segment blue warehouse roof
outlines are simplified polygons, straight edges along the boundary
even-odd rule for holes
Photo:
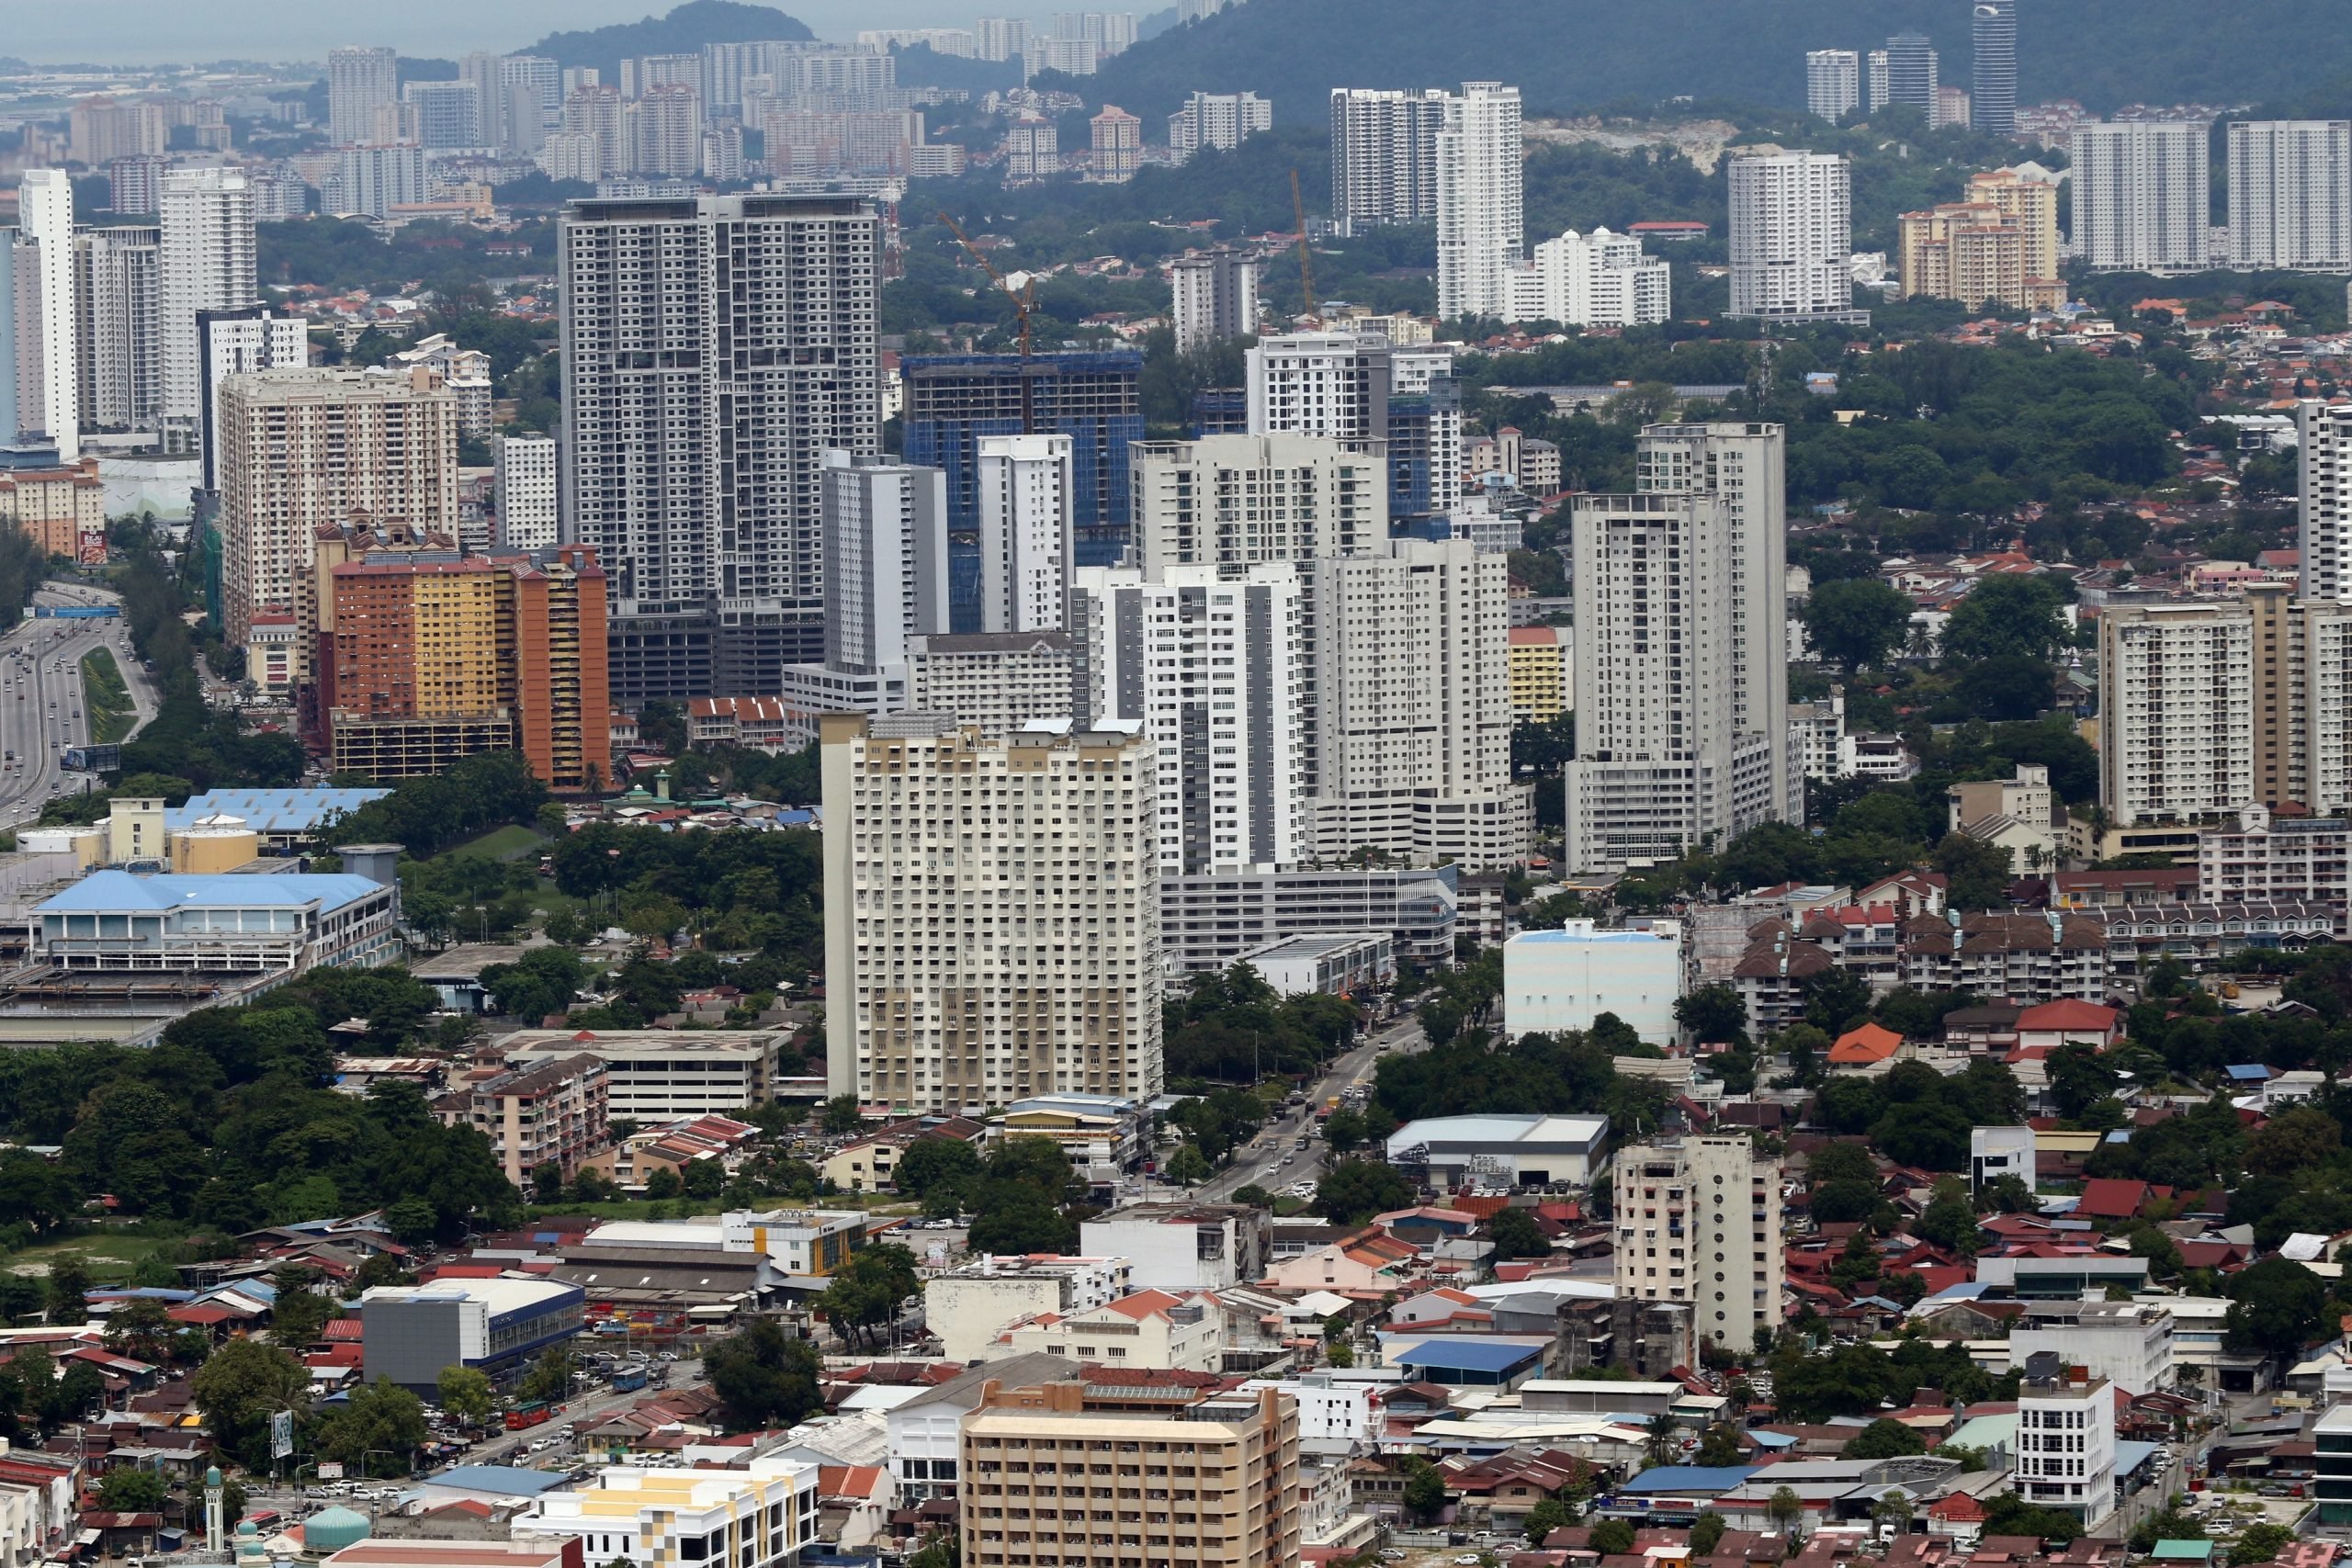
[[[1432,1367],[1495,1373],[1505,1372],[1542,1357],[1542,1347],[1510,1342],[1455,1337],[1426,1339],[1406,1348],[1389,1351],[1387,1359],[1398,1366]]]
[[[205,817],[223,814],[239,818],[259,833],[297,833],[309,831],[391,793],[383,788],[221,788],[193,795],[183,806],[164,810],[166,830],[178,831]]]
[[[95,872],[36,906],[39,912],[115,913],[129,911],[164,911],[193,907],[233,908],[266,907],[304,908],[315,903],[323,910],[333,910],[379,893],[381,886],[365,877],[345,874],[272,875],[219,874],[142,874],[110,870]]]

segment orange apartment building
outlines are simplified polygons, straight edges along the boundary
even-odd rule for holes
[[[88,457],[59,468],[0,472],[0,520],[11,523],[38,544],[44,554],[86,564],[101,564],[107,558],[104,489],[96,457]]]

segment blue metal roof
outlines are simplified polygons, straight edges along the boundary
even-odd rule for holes
[[[422,1485],[530,1497],[571,1484],[568,1473],[538,1471],[516,1467],[484,1465],[463,1465],[423,1478]]]
[[[1491,1372],[1504,1372],[1543,1355],[1542,1347],[1473,1338],[1455,1337],[1423,1340],[1405,1350],[1390,1352],[1388,1359],[1400,1366],[1429,1366]]]
[[[1620,1493],[1682,1493],[1705,1492],[1719,1494],[1738,1487],[1763,1467],[1734,1466],[1665,1466],[1647,1469],[1616,1490]]]
[[[120,912],[130,910],[164,911],[189,907],[242,908],[264,907],[305,907],[316,902],[323,911],[338,908],[380,891],[379,885],[365,877],[348,874],[271,875],[220,874],[142,874],[102,869],[37,905],[39,912]]]
[[[293,833],[310,830],[391,793],[386,788],[220,788],[193,795],[182,806],[164,810],[166,830],[179,831],[203,817],[225,814],[241,818],[258,832]]]
[[[2241,1081],[2267,1081],[2270,1075],[2267,1066],[2253,1064],[2229,1065],[2224,1070],[2232,1079]]]

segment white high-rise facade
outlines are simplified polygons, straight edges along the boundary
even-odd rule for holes
[[[1169,117],[1169,139],[1171,155],[1180,164],[1202,150],[1232,150],[1250,136],[1272,130],[1272,102],[1252,92],[1220,94],[1194,92],[1182,109]]]
[[[2075,254],[2094,269],[2164,272],[2201,270],[2210,260],[2210,130],[2204,122],[2132,122],[2078,123],[2071,136],[2072,238]]]
[[[1392,377],[1390,342],[1379,333],[1346,332],[1308,332],[1265,336],[1246,352],[1249,434],[1254,435],[1286,434],[1322,437],[1343,442],[1385,441],[1387,432],[1387,403]]]
[[[1860,107],[1860,57],[1856,51],[1829,49],[1808,51],[1806,58],[1808,111],[1815,117],[1835,122]]]
[[[1444,119],[1436,140],[1438,276],[1437,301],[1440,318],[1501,317],[1509,307],[1509,269],[1521,258],[1524,242],[1521,114],[1520,90],[1496,82],[1473,82],[1444,100]]]
[[[1614,1158],[1615,1285],[1619,1297],[1690,1305],[1697,1339],[1736,1356],[1757,1348],[1758,1332],[1779,1330],[1784,1269],[1780,1161],[1759,1155],[1745,1134],[1709,1134],[1622,1148]]]
[[[198,311],[243,308],[258,300],[254,195],[243,172],[219,168],[172,170],[163,176],[159,213],[162,236],[161,334],[164,418],[192,437],[204,414],[198,339]]]
[[[880,449],[875,296],[880,236],[875,208],[854,196],[750,196],[575,202],[561,223],[565,426],[560,434],[566,541],[594,546],[610,583],[613,701],[629,706],[651,697],[773,694],[785,665],[821,658],[823,605],[820,509],[822,453],[834,448],[869,457]]]
[[[418,141],[423,147],[435,149],[479,149],[491,144],[492,139],[483,134],[482,92],[473,81],[461,78],[444,81],[405,83],[401,91],[401,101],[415,115]]]
[[[982,435],[977,441],[981,624],[983,632],[1022,632],[1062,628],[1067,625],[1069,583],[1075,566],[1073,438],[1066,434],[1018,435]]]
[[[1663,259],[1645,257],[1641,240],[1598,227],[1587,235],[1571,230],[1534,246],[1532,259],[1510,273],[1510,299],[1504,319],[1510,321],[1549,321],[1559,324],[1620,327],[1659,323],[1671,317],[1670,265]]]
[[[2017,79],[2017,0],[1973,0],[1972,24],[1971,122],[1974,129],[1995,136],[2012,136],[2016,129]]]
[[[686,84],[661,84],[648,89],[626,109],[630,172],[656,176],[684,177],[695,175],[699,169],[703,118],[699,90]]]
[[[2233,122],[2227,128],[2230,264],[2241,268],[2302,268],[2335,271],[2352,269],[2352,119]]]
[[[2257,646],[2264,630],[2247,602],[2120,606],[2101,619],[2101,703],[2099,717],[2102,802],[2118,826],[2219,816],[2257,800]],[[2272,693],[2272,698],[2292,706],[2292,693]]]
[[[1729,316],[1784,320],[1856,320],[1851,299],[1850,166],[1843,155],[1798,151],[1742,154],[1735,150],[1728,157],[1731,288]]]
[[[1917,108],[1930,129],[1938,123],[1937,96],[1939,81],[1939,57],[1928,36],[1914,32],[1889,37],[1886,49],[1888,101]]]
[[[263,304],[206,310],[197,312],[195,327],[198,417],[182,431],[183,441],[199,453],[202,487],[208,491],[219,489],[220,389],[227,378],[268,370],[302,368],[309,365],[307,322],[302,317],[284,315]]]
[[[560,535],[557,443],[551,435],[517,434],[495,437],[493,444],[497,544],[510,549],[540,549],[555,546]]]
[[[1782,427],[1772,423],[1648,426],[1637,446],[1635,494],[1579,496],[1570,503],[1576,620],[1573,650],[1578,754],[1566,766],[1567,863],[1577,871],[1659,863],[1769,821],[1802,821],[1804,784],[1789,730],[1786,694],[1785,542]]]
[[[1307,623],[1312,656],[1307,728],[1317,858],[1328,864],[1369,848],[1409,865],[1452,862],[1472,871],[1522,863],[1532,839],[1532,801],[1511,780],[1510,749],[1512,722],[1508,682],[1508,566],[1502,555],[1480,555],[1470,542],[1406,538],[1359,554],[1315,560]]]
[[[413,144],[353,146],[341,152],[337,171],[327,179],[323,193],[330,211],[381,219],[391,215],[395,208],[424,204],[429,192],[424,148]]]
[[[2116,1504],[2117,1391],[2106,1378],[2071,1379],[2067,1356],[2047,1350],[2028,1358],[2018,1393],[2012,1486],[2015,1495],[2030,1506],[2066,1511],[2088,1524],[2108,1517]]]
[[[81,420],[79,412],[74,276],[74,197],[69,177],[62,169],[26,169],[19,185],[19,230],[32,246],[30,256],[19,255],[20,265],[28,260],[32,268],[28,296],[33,307],[28,321],[20,311],[20,337],[37,344],[40,370],[38,400],[20,394],[19,417],[27,429],[42,431],[55,443],[61,460],[70,462],[79,457]]]
[[[1233,247],[1218,246],[1207,252],[1178,258],[1170,267],[1171,306],[1175,347],[1179,353],[1193,353],[1220,340],[1256,333],[1258,323],[1257,259]]]
[[[356,46],[331,50],[328,60],[329,130],[331,141],[337,146],[348,146],[371,140],[375,135],[379,107],[399,103],[397,52],[392,48]]]
[[[1154,574],[1176,565],[1204,564],[1234,570],[1259,562],[1299,562],[1383,548],[1389,536],[1385,460],[1379,445],[1286,434],[1259,436],[1227,434],[1176,443],[1136,443],[1131,447],[1135,524],[1131,559]]]
[[[829,1089],[910,1111],[958,1111],[1053,1092],[1102,1094],[1146,1103],[1162,1089],[1157,764],[1152,743],[1136,731],[1079,731],[1065,724],[988,739],[940,715],[830,716],[820,722]]]
[[[1334,228],[1342,234],[1352,234],[1358,228],[1430,220],[1435,215],[1437,201],[1436,138],[1445,118],[1446,94],[1442,90],[1333,89],[1330,99]]]
[[[2301,401],[2297,409],[2298,440],[2299,590],[2306,598],[2352,602],[2352,408],[2312,399]]]
[[[80,422],[89,429],[121,431],[157,429],[161,415],[160,231],[153,225],[83,229],[74,239],[78,405]]]
[[[1158,849],[1162,875],[1295,864],[1306,855],[1308,825],[1304,750],[1306,661],[1300,574],[1289,564],[1264,564],[1228,578],[1207,567],[1174,567],[1153,578],[1135,569],[1085,568],[1075,574],[1070,621],[1083,689],[1077,694],[1080,726],[1138,725],[1157,749]]]
[[[949,629],[945,474],[942,469],[832,451],[824,455],[822,507],[826,604],[826,660],[838,669],[872,671],[906,664],[910,639],[944,633]]]

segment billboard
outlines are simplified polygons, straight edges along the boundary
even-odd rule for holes
[[[271,1454],[273,1459],[280,1459],[289,1456],[293,1450],[293,1416],[291,1411],[278,1411],[272,1415],[270,1420]]]

